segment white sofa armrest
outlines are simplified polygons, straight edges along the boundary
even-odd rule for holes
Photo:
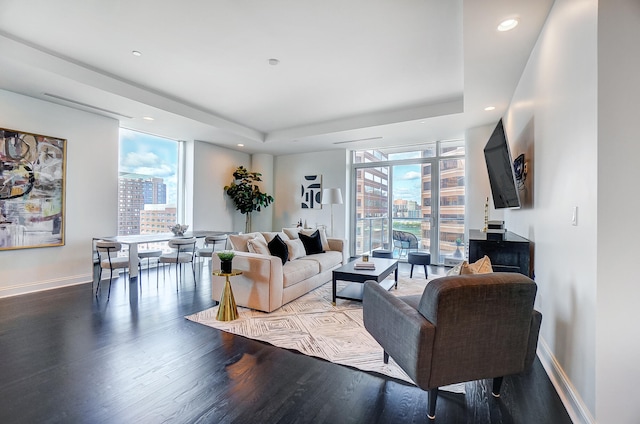
[[[236,251],[232,263],[233,269],[243,271],[242,275],[231,277],[230,280],[236,304],[253,309],[270,312],[282,306],[283,296],[283,272],[281,259],[275,256]],[[225,281],[224,277],[212,276],[212,298],[219,302]],[[220,260],[215,253],[212,257],[212,271],[220,270]]]
[[[347,263],[348,261],[347,248],[347,244],[346,240],[342,239],[334,238],[329,238],[327,239],[329,246],[330,251],[337,251],[342,252],[343,259],[342,262],[343,265]]]

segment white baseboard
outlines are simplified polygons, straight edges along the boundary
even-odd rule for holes
[[[67,286],[82,284],[88,283],[92,281],[92,275],[88,273],[79,275],[55,279],[46,280],[11,286],[0,287],[0,298],[15,296],[39,291],[59,288]]]
[[[597,424],[594,418],[571,382],[550,350],[548,345],[541,336],[538,343],[537,354],[544,368],[563,403],[573,423],[580,424]]]

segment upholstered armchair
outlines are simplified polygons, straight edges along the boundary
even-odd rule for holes
[[[363,299],[364,326],[384,349],[383,359],[386,364],[390,355],[421,389],[428,391],[428,417],[434,420],[439,387],[451,384],[488,378],[493,378],[493,395],[498,398],[503,376],[520,373],[529,369],[534,361],[542,315],[533,308],[537,287],[534,281],[523,275],[514,273],[491,273],[443,277],[429,282],[422,295],[402,297],[397,297],[372,281],[365,283]]]

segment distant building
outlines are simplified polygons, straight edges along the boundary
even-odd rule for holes
[[[140,211],[140,234],[147,234],[168,232],[170,228],[176,224],[177,220],[177,209],[175,205],[155,204],[144,205],[144,209]]]
[[[119,200],[118,223],[118,235],[132,235],[141,234],[141,224],[140,219],[142,210],[144,210],[145,205],[154,204],[166,204],[166,184],[164,184],[163,179],[146,175],[126,173],[120,173],[119,180]]]

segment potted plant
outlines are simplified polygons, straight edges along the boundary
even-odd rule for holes
[[[254,211],[260,211],[262,207],[267,207],[275,200],[272,196],[262,192],[256,182],[261,182],[262,173],[252,172],[240,165],[233,174],[234,181],[229,185],[224,187],[225,192],[232,199],[237,210],[246,215],[245,232],[251,232],[251,213]]]
[[[221,261],[221,272],[224,273],[231,273],[232,271],[232,261],[235,254],[233,251],[222,251],[217,253],[218,256]]]
[[[460,251],[460,247],[461,247],[463,243],[461,238],[457,238],[455,242],[456,244],[456,250],[454,253],[454,257],[462,257],[462,252]]]

